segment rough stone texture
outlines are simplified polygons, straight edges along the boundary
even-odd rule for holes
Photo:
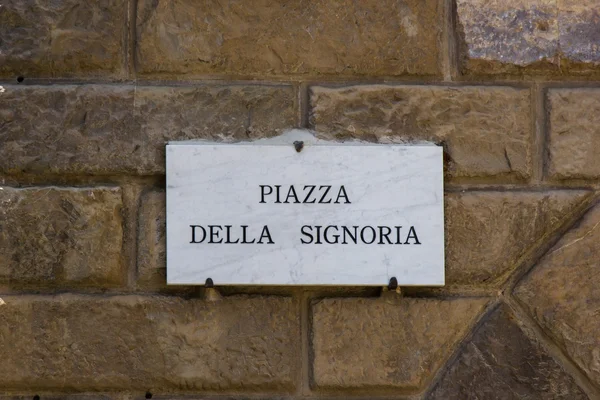
[[[579,367],[600,387],[600,274],[598,268],[598,261],[600,254],[600,207],[596,206],[546,254],[517,288],[515,292],[518,298],[535,319],[566,352]]]
[[[477,191],[462,193],[448,193],[445,198],[446,284],[450,284],[499,287],[510,273],[517,265],[519,258],[538,241],[555,230],[574,208],[591,194],[585,191],[516,192],[493,192]]]
[[[396,141],[431,141],[444,144],[448,159],[447,174],[451,177],[505,176],[515,179],[527,179],[531,172],[531,148],[530,91],[503,87],[464,87],[458,88],[430,86],[393,86],[375,85],[334,89],[321,87],[312,87],[310,95],[311,116],[310,123],[315,130],[332,134],[340,138],[350,137],[383,142]]]
[[[123,237],[121,210],[122,205],[121,192],[119,188],[69,189],[48,188],[18,189],[0,186],[0,282],[11,284],[35,284],[39,286],[70,284],[98,285],[102,286],[122,284],[124,280],[124,267],[121,260],[121,253]]]
[[[160,288],[166,286],[166,201],[164,192],[151,192],[144,194],[139,212],[139,219],[138,268],[138,285],[144,287]]]
[[[164,297],[117,296],[113,297],[61,295],[56,297],[34,296],[3,296],[0,317],[0,354],[4,355],[0,368],[0,386],[5,390],[60,389],[74,391],[95,391],[119,389],[134,391],[178,389],[184,390],[237,389],[292,389],[297,356],[299,322],[291,299],[282,297],[229,297],[217,302]]]
[[[517,66],[521,67],[533,64],[554,63],[558,53],[558,22],[556,16],[556,0],[457,0],[458,26],[459,34],[462,38],[464,69],[468,71],[482,72],[486,73],[511,71],[511,67]]]
[[[558,89],[550,90],[548,94],[549,124],[549,173],[552,178],[557,179],[582,178],[587,179],[600,177],[600,164],[597,156],[600,151],[600,89],[581,89]]]
[[[573,63],[588,63],[593,67],[600,65],[600,2],[597,0],[558,0],[559,11],[558,18],[560,51],[564,54],[564,58]]]
[[[124,65],[128,2],[124,0],[102,0],[92,1],[62,0],[56,1],[4,0],[0,9],[0,77],[59,77],[109,75],[121,75]]]
[[[428,400],[463,399],[508,400],[517,399],[524,400],[545,399],[583,400],[588,398],[575,382],[535,339],[531,339],[520,329],[519,324],[503,305],[479,328],[472,339],[465,347],[459,357],[446,373]]]
[[[312,341],[314,358],[313,365],[315,385],[322,388],[350,389],[360,387],[379,387],[402,388],[415,390],[422,387],[444,362],[484,308],[486,300],[473,298],[448,300],[401,298],[393,299],[383,299],[346,298],[342,299],[324,299],[313,305]]]
[[[117,173],[154,174],[164,173],[164,146],[167,141],[199,138],[228,141],[271,136],[296,125],[295,90],[290,86],[229,86],[211,85],[196,87],[143,87],[87,85],[83,86],[6,86],[0,96],[0,114],[2,121],[0,136],[0,171],[12,173],[21,172],[113,174]]]
[[[585,72],[595,69],[600,63],[600,3],[595,0],[457,0],[458,25],[459,37],[461,37],[462,65],[464,71],[484,74],[525,71],[548,70],[556,72],[567,70],[573,72]]]
[[[250,74],[298,74],[387,75],[415,74],[424,75],[439,74],[441,31],[442,27],[441,6],[438,0],[388,0],[342,1],[311,0],[300,2],[258,0],[251,3],[216,0],[201,2],[190,0],[164,1],[140,0],[138,7],[137,18],[138,60],[141,73]]]
[[[108,394],[51,394],[43,393],[43,400],[142,400],[146,396],[136,396],[132,394],[112,393]],[[21,394],[19,395],[0,395],[0,400],[32,400],[36,394],[25,395]],[[158,397],[152,397],[156,399],[165,400]],[[171,400],[179,400],[175,398],[170,399]],[[202,400],[200,399],[193,399],[196,400]]]

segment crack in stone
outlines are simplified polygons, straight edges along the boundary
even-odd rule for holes
[[[588,231],[581,237],[565,245],[560,247],[552,252],[548,253],[548,256],[559,251],[568,247],[584,239],[591,233],[600,225],[600,221],[599,221]]]

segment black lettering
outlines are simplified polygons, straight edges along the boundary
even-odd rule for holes
[[[330,201],[325,202],[323,201],[326,196],[331,188],[331,186],[329,185],[323,185],[318,187],[320,191],[322,188],[326,188],[326,190],[325,192],[319,201],[319,204],[329,204],[331,203],[331,199],[328,200]]]
[[[378,245],[379,244],[385,244],[383,241],[384,236],[386,240],[387,240],[388,244],[392,244],[392,243],[389,238],[389,236],[391,233],[391,228],[390,228],[386,226],[378,226],[379,230],[379,234],[380,236]],[[384,233],[384,231],[385,230],[388,232]]]
[[[396,230],[396,243],[394,244],[400,245],[402,244],[400,240],[400,234],[402,226],[395,226]]]
[[[311,233],[306,231],[307,229],[312,232],[312,228],[310,226],[306,225],[303,225],[301,229],[301,233],[311,239],[309,240],[311,241],[305,241],[302,237],[301,239],[301,243],[304,244],[311,244],[313,240],[312,234]]]
[[[275,203],[279,204],[281,203],[280,198],[280,191],[281,185],[275,185],[276,191],[276,199]]]
[[[317,235],[316,233],[316,239],[315,244],[324,244],[321,241],[320,231],[322,227],[323,226],[315,226],[313,227],[316,228]]]
[[[248,226],[246,225],[241,225],[242,231],[242,244],[251,244],[255,243],[256,240],[254,239],[250,242],[247,241],[247,230]]]
[[[400,236],[402,232],[402,226],[396,226],[392,227],[386,226],[349,226],[339,225],[316,226],[304,225],[301,229],[301,244],[370,244],[389,245],[396,244],[400,245],[405,244],[421,244],[417,235],[416,228],[411,226],[407,235],[405,242],[400,242],[404,237]]]
[[[357,244],[358,230],[358,226],[353,226],[354,230],[354,234],[345,226],[343,226],[343,239],[342,244],[348,244],[346,240],[346,235],[348,235],[354,243],[355,244]]]
[[[299,200],[296,193],[294,186],[292,186],[294,185],[290,186],[287,196],[284,202],[285,204],[289,204],[289,200],[291,196],[292,197],[296,200],[292,203],[299,203]],[[293,193],[293,196],[292,195]]]
[[[206,238],[206,233],[205,228],[199,225],[190,225],[190,226],[192,229],[192,239],[190,243],[202,243]],[[202,235],[203,234],[202,238],[200,241],[196,241],[196,233],[195,229],[199,227],[202,231]]]
[[[215,241],[215,239],[219,239],[219,231],[217,230],[222,230],[222,227],[218,225],[208,225],[210,235],[209,242],[207,243],[216,244],[222,243],[223,239],[222,238],[218,241]]]
[[[226,233],[226,239],[225,243],[228,244],[234,244],[239,243],[239,238],[234,242],[231,241],[231,231],[232,225],[225,225]]]
[[[336,199],[335,204],[340,204],[339,201],[341,197],[345,198],[345,204],[351,204],[346,192],[345,189],[344,185],[342,185],[339,190],[338,195]]]
[[[414,226],[411,226],[409,230],[409,233],[406,240],[404,244],[409,244],[409,239],[411,239],[411,238],[415,240],[415,243],[413,244],[417,244],[420,245],[421,244],[418,239]]]
[[[310,190],[303,200],[303,204],[314,204],[316,200],[316,199],[311,200],[313,201],[306,201],[309,199],[313,192],[316,187],[315,185],[305,185],[303,189],[305,192],[306,190],[306,188],[310,188]]]
[[[370,226],[366,226],[361,229],[361,240],[366,244],[371,244],[375,242],[376,238],[376,232],[374,228]],[[370,242],[365,239],[365,234],[364,236],[365,231],[367,228],[371,230],[372,234],[372,238]]]
[[[259,186],[261,189],[261,201],[258,203],[266,203],[265,198],[266,195],[268,195],[272,194],[273,190],[273,189],[271,186],[267,185],[259,185]],[[268,194],[267,192],[266,194],[265,190],[267,187],[269,190]]]
[[[262,240],[264,239],[262,238],[267,238],[268,240],[267,244],[274,244],[269,231],[268,226],[264,225],[263,228],[261,235],[259,239],[258,244],[263,244]]]
[[[331,226],[327,226],[324,231],[324,240],[329,244],[337,244],[339,240],[338,228],[337,226],[333,226],[329,225]],[[330,242],[328,232],[330,228],[334,228],[336,233],[330,237],[332,237],[336,240]]]

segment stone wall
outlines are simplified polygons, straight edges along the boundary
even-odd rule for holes
[[[0,399],[383,399],[600,399],[600,162],[600,0],[250,0],[6,0],[0,6]],[[430,140],[445,146],[446,284],[444,288],[402,288],[402,295],[377,288],[263,287],[217,288],[220,293],[201,287],[166,287],[165,279],[164,142],[200,138],[227,141],[273,136],[293,127],[311,129],[333,139],[359,138],[376,142]]]

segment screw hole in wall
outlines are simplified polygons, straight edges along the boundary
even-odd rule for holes
[[[25,78],[22,76],[18,76],[17,78],[17,82],[20,83],[22,83],[23,82]]]
[[[145,397],[147,399],[152,399],[153,396],[151,392],[146,392]]]

